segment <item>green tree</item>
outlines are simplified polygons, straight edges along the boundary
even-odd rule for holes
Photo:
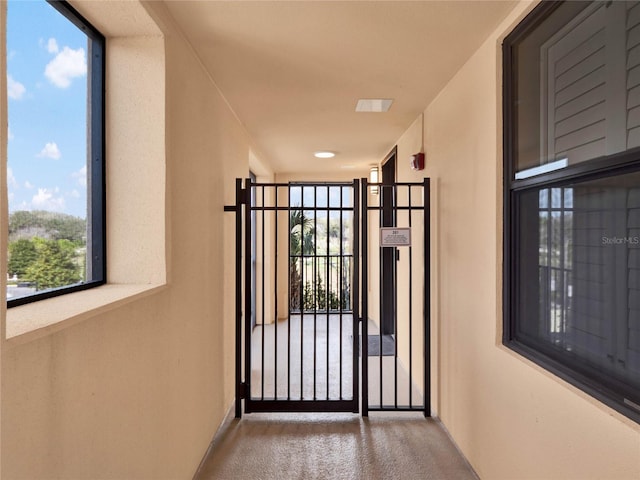
[[[290,214],[289,224],[290,230],[290,268],[289,272],[290,278],[290,305],[292,310],[300,310],[303,305],[304,300],[301,296],[301,279],[299,267],[303,269],[304,261],[298,256],[312,254],[315,252],[315,245],[314,241],[315,235],[312,219],[306,216],[301,209],[293,209]],[[302,292],[303,297],[305,292]]]
[[[9,235],[10,241],[16,240],[22,238],[29,238],[37,236],[42,238],[65,239],[72,241],[79,245],[86,243],[86,220],[81,218],[61,213],[46,211],[17,211],[9,214]]]
[[[84,243],[86,236],[86,221],[80,218],[58,213],[52,216],[47,223],[48,228],[52,231],[52,237],[55,239],[64,239],[72,241],[78,244]]]
[[[36,260],[38,256],[35,244],[32,240],[24,239],[20,239],[9,244],[9,249],[8,272],[11,276],[15,275],[19,278],[24,278],[27,270]]]
[[[36,224],[34,216],[32,212],[28,211],[17,211],[9,215],[9,233],[13,233],[19,230],[31,227]]]
[[[315,252],[315,244],[314,240],[315,236],[312,219],[306,216],[302,210],[296,209],[291,211],[290,218],[290,245],[291,255],[312,254]]]
[[[28,279],[35,282],[39,290],[59,287],[73,284],[81,281],[81,274],[79,265],[75,262],[75,248],[73,243],[67,240],[50,240],[38,238],[34,238],[33,241],[37,254],[37,259],[27,269],[25,273]]]

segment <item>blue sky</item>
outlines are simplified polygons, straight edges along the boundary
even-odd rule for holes
[[[312,186],[292,186],[290,189],[290,206],[300,206],[303,201],[305,207],[312,207],[327,208],[327,198],[329,198],[330,207],[339,207],[344,206],[346,207],[351,205],[351,187],[329,186],[330,187],[320,186],[316,187]],[[342,206],[340,194],[342,188]]]
[[[8,5],[7,34],[8,114],[9,118],[8,147],[8,184],[10,212],[21,210],[46,210],[66,213],[86,218],[86,110],[87,70],[86,63],[87,37],[45,1],[23,1],[9,0]]]

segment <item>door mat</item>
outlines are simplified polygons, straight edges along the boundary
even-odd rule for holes
[[[395,353],[395,341],[393,335],[382,335],[382,356],[393,356]],[[368,335],[368,356],[380,356],[380,335]]]

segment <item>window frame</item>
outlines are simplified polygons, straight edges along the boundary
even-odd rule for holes
[[[519,223],[518,213],[520,208],[519,199],[523,192],[545,188],[564,188],[575,182],[583,182],[640,171],[640,147],[570,165],[561,169],[522,179],[515,179],[517,144],[517,114],[515,105],[517,78],[517,64],[514,53],[514,47],[536,28],[564,2],[555,1],[541,3],[526,16],[504,40],[502,45],[503,89],[503,182],[503,326],[502,341],[503,345],[519,354],[634,421],[640,424],[640,405],[626,398],[624,391],[635,390],[618,380],[598,375],[587,369],[579,369],[545,353],[543,344],[538,348],[518,340],[516,336],[518,301],[516,283],[519,274],[518,257],[520,252]]]
[[[105,37],[65,0],[45,0],[88,37],[87,62],[88,69],[87,80],[88,86],[87,119],[88,135],[87,162],[87,250],[92,255],[87,257],[87,280],[80,283],[47,290],[22,297],[7,300],[7,309],[70,293],[82,291],[106,284],[106,206],[105,143],[106,139],[105,122],[105,104],[106,42]]]

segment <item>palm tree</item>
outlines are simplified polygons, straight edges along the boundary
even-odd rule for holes
[[[289,224],[290,232],[290,256],[296,256],[313,254],[315,251],[315,243],[314,239],[315,235],[315,231],[313,227],[312,218],[307,217],[301,209],[293,209],[290,214],[290,220]]]
[[[301,301],[301,278],[298,266],[299,261],[301,269],[304,264],[302,257],[305,255],[311,255],[315,253],[315,232],[312,218],[306,216],[304,211],[300,208],[296,208],[290,211],[289,223],[290,235],[290,306],[292,310],[301,310],[302,306]]]

